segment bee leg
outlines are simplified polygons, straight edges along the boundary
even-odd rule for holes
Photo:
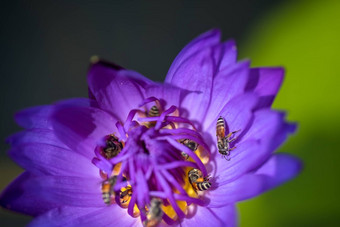
[[[235,134],[241,130],[237,130],[232,132],[231,132],[225,137],[229,139],[231,137]]]
[[[230,140],[228,139],[229,144],[230,143],[236,140],[238,137],[236,137]]]
[[[234,134],[242,130],[240,128],[239,130],[233,131],[232,134]]]
[[[233,133],[235,132],[231,132],[224,137],[228,139],[233,135]]]

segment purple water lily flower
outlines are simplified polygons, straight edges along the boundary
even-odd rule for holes
[[[82,98],[63,101],[51,105],[29,108],[18,113],[14,118],[25,130],[8,138],[11,148],[8,155],[25,170],[1,195],[0,202],[3,207],[35,217],[29,226],[158,226],[168,225],[191,226],[237,226],[236,202],[254,197],[296,176],[300,170],[301,162],[289,154],[273,153],[295,129],[295,125],[285,122],[285,114],[271,109],[271,105],[281,84],[284,72],[283,68],[250,68],[249,61],[237,62],[237,53],[234,41],[220,42],[220,30],[211,30],[201,35],[186,46],[172,63],[164,83],[153,82],[137,73],[100,60],[93,60],[88,76],[89,99]]]

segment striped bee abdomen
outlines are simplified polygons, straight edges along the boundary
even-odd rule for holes
[[[103,193],[102,192],[102,197],[105,204],[110,205],[111,201],[111,194],[107,192]]]
[[[158,110],[157,106],[152,106],[148,114],[149,117],[155,117],[160,115],[159,108]]]
[[[114,196],[113,186],[115,185],[117,178],[117,176],[113,176],[108,179],[102,182],[101,190],[102,192],[102,197],[105,204],[110,205],[111,203],[111,199],[113,194]]]
[[[221,117],[219,117],[216,124],[216,133],[218,140],[223,139],[225,136],[225,122],[223,118]]]
[[[110,205],[111,201],[111,198],[112,192],[110,183],[106,182],[104,182],[102,186],[102,197],[105,204]]]
[[[197,187],[199,191],[202,191],[207,190],[211,187],[211,183],[207,181],[203,182],[197,183]]]

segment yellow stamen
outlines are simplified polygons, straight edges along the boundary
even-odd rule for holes
[[[177,218],[177,215],[174,209],[171,205],[165,206],[163,204],[162,208],[163,212],[168,216],[174,220],[178,219]],[[187,212],[187,203],[184,201],[176,201],[177,204],[182,211],[186,214]]]
[[[202,162],[203,164],[207,164],[209,161],[209,156],[208,152],[204,149],[203,148],[202,146],[199,146],[197,150],[195,152],[196,154]]]
[[[117,163],[114,167],[113,172],[112,170],[112,175],[118,175],[120,173],[121,167],[121,163]]]

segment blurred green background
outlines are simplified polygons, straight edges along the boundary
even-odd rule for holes
[[[289,120],[299,122],[298,132],[279,150],[293,153],[304,160],[304,170],[296,179],[256,198],[239,204],[241,226],[340,226],[340,200],[338,194],[339,188],[340,158],[338,132],[340,124],[340,65],[340,1],[272,1],[266,0],[256,1],[172,1],[171,4],[159,1],[46,1],[18,1],[5,4],[0,9],[1,40],[0,83],[1,97],[0,140],[19,129],[12,120],[13,113],[25,107],[50,103],[57,100],[72,97],[87,96],[87,91],[85,79],[89,57],[96,54],[126,67],[138,71],[154,80],[162,81],[172,60],[184,45],[197,35],[213,27],[221,27],[225,39],[235,37],[240,54],[239,59],[250,58],[253,66],[284,66],[286,70],[286,77],[282,88],[274,104],[274,108],[287,110]],[[22,171],[4,153],[9,147],[1,142],[0,149],[0,186],[1,190]],[[30,222],[30,217],[12,213],[0,208],[0,226],[22,226]]]
[[[286,184],[251,201],[240,204],[242,226],[340,226],[340,202],[339,198],[340,148],[339,132],[340,124],[340,69],[339,65],[340,57],[340,1],[304,1],[297,4],[284,4],[266,15],[253,27],[244,41],[240,44],[241,57],[249,57],[253,61],[253,66],[270,65],[283,65],[286,69],[286,77],[282,88],[274,104],[274,108],[288,110],[288,118],[299,123],[298,133],[287,142],[280,150],[294,153],[304,160],[304,170],[298,178]]]

